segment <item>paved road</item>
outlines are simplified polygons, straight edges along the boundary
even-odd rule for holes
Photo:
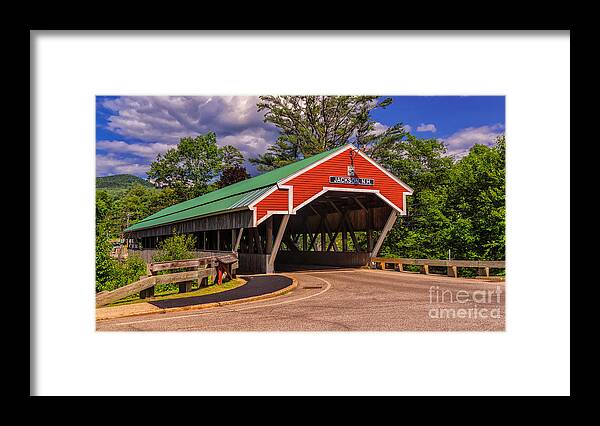
[[[196,311],[149,315],[101,321],[96,324],[98,331],[344,331],[418,331],[423,330],[446,331],[455,330],[500,331],[505,329],[505,312],[504,283],[495,283],[472,279],[456,279],[443,276],[414,274],[389,271],[347,269],[343,270],[307,270],[289,273],[298,279],[298,289],[283,296],[268,300]]]

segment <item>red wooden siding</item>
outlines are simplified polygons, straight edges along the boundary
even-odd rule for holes
[[[403,193],[410,191],[391,178],[377,167],[367,160],[359,155],[354,157],[355,176],[362,178],[374,178],[374,186],[343,184],[329,184],[329,176],[347,176],[347,166],[351,164],[348,149],[340,153],[333,158],[309,170],[285,183],[287,185],[293,185],[293,200],[294,208],[315,195],[325,187],[333,187],[359,189],[374,189],[379,190],[381,194],[402,210],[404,210],[403,199]]]
[[[329,176],[347,176],[347,167],[351,164],[350,159],[349,148],[339,153],[334,157],[291,179],[283,184],[287,186],[293,186],[293,207],[295,208],[322,191],[324,187],[355,189],[363,189],[379,190],[381,194],[400,209],[405,210],[403,194],[411,191],[390,177],[379,168],[360,155],[354,156],[355,177],[374,179],[374,186],[343,184],[329,184]],[[278,189],[257,204],[257,222],[266,215],[268,210],[288,210],[288,191]]]
[[[258,221],[267,214],[267,211],[288,211],[288,190],[277,189],[262,200],[256,205],[256,213],[257,211],[256,220]]]

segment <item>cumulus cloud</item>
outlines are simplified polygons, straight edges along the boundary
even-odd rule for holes
[[[113,99],[106,99],[100,104],[108,110],[105,127],[125,140],[101,140],[97,142],[100,168],[104,170],[126,170],[125,164],[116,164],[117,158],[122,162],[133,162],[130,169],[141,175],[149,168],[149,164],[160,154],[175,146],[184,137],[191,137],[211,131],[216,133],[218,145],[233,145],[240,149],[247,160],[265,152],[268,146],[276,140],[279,131],[273,124],[263,122],[264,112],[257,112],[256,107],[259,97],[247,96],[126,96]]]
[[[144,176],[149,168],[149,164],[141,164],[137,162],[121,158],[118,158],[111,154],[105,155],[98,154],[100,155],[96,155],[96,176],[103,176],[119,174],[131,174],[139,176]]]
[[[421,123],[422,124],[417,127],[417,131],[422,132],[436,132],[437,130],[436,126],[432,123],[429,124]]]
[[[372,132],[377,134],[385,131],[390,127],[386,125],[379,122],[375,122],[374,127],[374,131]]]
[[[133,97],[123,97],[104,101],[103,106],[115,113],[107,118],[107,128],[117,134],[147,142],[170,144],[176,144],[181,138],[214,131],[219,139],[228,136],[234,136],[249,130],[255,132],[262,131],[269,134],[271,141],[275,139],[277,131],[273,125],[263,122],[264,113],[256,111],[257,97],[243,96],[217,97],[195,96],[176,96],[172,97],[150,96],[137,96]]]
[[[129,143],[122,141],[116,141],[102,140],[97,142],[96,148],[111,153],[120,153],[140,157],[147,159],[154,160],[158,154],[163,154],[168,150],[174,146],[161,143],[149,143],[145,144],[137,143]]]
[[[446,145],[449,154],[457,157],[461,157],[468,153],[468,151],[474,144],[481,144],[489,146],[493,145],[497,137],[504,133],[504,125],[498,123],[498,124],[475,127],[470,127],[462,129],[456,132],[448,137],[440,140]]]

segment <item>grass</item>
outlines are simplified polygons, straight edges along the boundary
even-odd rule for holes
[[[173,289],[171,288],[161,291],[156,291],[154,297],[144,299],[140,299],[138,294],[133,295],[110,304],[106,306],[119,306],[136,303],[172,299],[191,297],[212,294],[230,290],[244,285],[246,281],[238,278],[224,282],[220,285],[213,284],[205,287],[196,288],[192,287],[192,291],[185,293],[179,293],[177,288]]]

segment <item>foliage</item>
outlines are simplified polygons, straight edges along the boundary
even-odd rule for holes
[[[177,234],[173,229],[173,235],[160,242],[157,247],[158,251],[152,258],[152,262],[161,262],[175,260],[182,260],[194,258],[194,253],[196,242],[196,237],[192,234]],[[164,284],[162,285],[157,285],[155,291],[159,293],[174,290],[178,288],[178,284]],[[168,271],[170,273],[182,271],[186,269],[176,269]]]
[[[400,123],[383,131],[376,131],[376,123],[371,115],[373,110],[387,107],[392,101],[391,97],[381,100],[376,96],[261,96],[257,107],[258,111],[265,111],[264,120],[277,126],[281,130],[277,142],[271,146],[266,153],[250,160],[260,171],[267,171],[339,146],[352,142],[360,148],[365,148],[383,138],[399,138],[405,133]]]
[[[209,131],[207,134],[194,137],[183,137],[177,146],[158,156],[156,160],[151,164],[148,175],[158,186],[171,188],[181,201],[197,197],[215,189],[214,181],[226,166],[240,166],[243,162],[243,156],[239,150],[232,146],[218,147],[215,133]]]
[[[96,189],[102,189],[112,195],[116,195],[125,191],[135,185],[141,185],[150,188],[154,188],[153,184],[146,180],[136,176],[128,174],[121,174],[119,175],[115,175],[99,177],[96,178]]]
[[[467,155],[455,162],[445,155],[445,149],[441,143],[434,140],[422,140],[411,137],[393,147],[394,152],[381,151],[378,160],[390,166],[390,170],[399,176],[414,189],[414,194],[408,198],[408,215],[400,218],[382,245],[381,255],[421,258],[448,258],[474,260],[503,260],[505,255],[505,139],[502,135],[492,147],[474,145]]]
[[[158,251],[153,257],[153,262],[160,262],[164,261],[189,259],[194,257],[193,251],[195,250],[196,242],[196,237],[192,234],[178,234],[174,232],[172,236],[163,240],[157,245]]]
[[[106,231],[103,226],[98,226],[96,233],[96,255],[95,259],[96,281],[96,291],[100,291],[105,290],[106,285],[111,281],[114,275],[116,267],[114,261],[110,256],[111,249],[112,247],[108,239]]]
[[[225,169],[232,167],[243,167],[244,159],[243,155],[239,149],[231,145],[225,145],[219,149],[219,153],[222,166]]]
[[[251,177],[250,176],[246,169],[242,166],[236,165],[237,166],[229,167],[225,168],[221,174],[221,176],[217,184],[218,188],[222,188],[247,179]]]
[[[462,257],[472,259],[504,259],[505,245],[505,136],[500,136],[493,147],[478,145],[473,146],[467,155],[458,161],[452,171],[448,197],[453,201],[449,206],[449,214],[456,222],[460,221],[464,224],[464,228],[457,227],[451,246],[457,257]]]
[[[129,256],[124,263],[110,257],[110,253],[112,247],[106,236],[104,230],[101,226],[96,236],[96,291],[110,291],[132,282],[136,281],[142,276],[146,274],[146,263],[140,256]]]

